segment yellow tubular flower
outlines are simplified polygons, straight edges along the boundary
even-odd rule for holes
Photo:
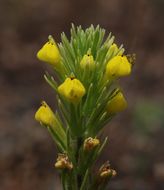
[[[50,64],[56,68],[59,68],[60,66],[60,53],[57,46],[55,42],[51,36],[49,36],[49,41],[39,50],[37,54],[37,58],[42,61]]]
[[[93,56],[88,53],[89,54],[84,55],[80,63],[81,68],[84,69],[88,69],[93,70],[95,68],[95,64]]]
[[[127,102],[124,97],[122,93],[121,92],[117,92],[119,93],[115,95],[107,104],[107,109],[108,113],[112,114],[120,112],[126,109],[127,107]]]
[[[126,56],[122,56],[118,55],[119,56],[116,56],[110,60],[107,64],[106,69],[106,74],[105,74],[107,78],[116,77],[120,77],[128,75],[131,73],[131,65]]]
[[[56,119],[56,118],[50,107],[46,104],[47,103],[43,101],[42,104],[35,114],[35,119],[45,125],[52,126],[54,122]]]
[[[86,91],[83,85],[78,79],[74,78],[66,78],[66,79],[58,88],[58,92],[63,96],[69,101],[73,103],[78,103],[84,95]]]
[[[35,114],[35,119],[42,124],[48,126],[52,128],[59,137],[63,140],[66,138],[66,135],[64,130],[57,118],[51,109],[46,103],[46,102],[43,101],[42,104]]]

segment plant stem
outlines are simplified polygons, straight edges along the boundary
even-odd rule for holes
[[[78,165],[80,157],[79,158],[80,154],[79,156],[80,151],[79,151],[81,147],[82,143],[82,138],[81,137],[77,137],[77,144],[76,148],[77,146],[76,152],[76,156],[75,154],[77,166],[78,168]],[[82,182],[82,178],[81,173],[80,175],[78,171],[77,176],[77,181],[78,189],[80,189]]]

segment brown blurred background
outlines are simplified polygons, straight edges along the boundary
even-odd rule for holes
[[[112,165],[117,170],[118,176],[110,182],[109,190],[164,190],[164,110],[163,112],[164,101],[163,95],[164,89],[164,6],[164,0],[140,0],[136,1],[128,0],[92,0],[88,1],[84,0],[36,0],[0,0],[0,189],[3,190],[61,190],[58,176],[53,166],[56,156],[56,149],[46,130],[42,128],[34,120],[34,114],[41,100],[45,100],[55,108],[55,97],[53,92],[43,79],[44,71],[48,69],[47,65],[39,62],[36,58],[36,52],[47,39],[48,34],[52,34],[57,41],[60,42],[60,34],[63,30],[69,36],[70,25],[72,22],[77,25],[81,24],[84,28],[92,24],[96,25],[99,24],[106,29],[107,33],[112,31],[116,38],[118,44],[124,44],[127,53],[137,53],[137,60],[132,75],[121,82],[129,103],[129,108],[123,113],[116,117],[106,129],[110,138],[110,142],[99,160],[98,165],[109,159]]]

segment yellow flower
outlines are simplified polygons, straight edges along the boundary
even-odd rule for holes
[[[35,119],[45,125],[51,126],[53,125],[55,120],[56,120],[56,118],[50,107],[46,104],[47,103],[43,101],[42,104],[35,114]]]
[[[58,88],[58,92],[63,96],[69,101],[73,103],[78,103],[84,95],[86,91],[83,85],[78,79],[74,78],[66,78],[66,79]]]
[[[88,69],[93,70],[95,68],[95,64],[93,56],[88,53],[89,54],[84,55],[80,63],[81,68],[84,69]]]
[[[107,78],[116,77],[120,77],[128,75],[131,73],[131,65],[128,60],[126,56],[122,56],[118,55],[119,56],[116,56],[110,60],[107,64],[106,68],[106,72],[105,74]]]
[[[42,104],[35,114],[35,119],[42,124],[52,128],[52,129],[58,136],[58,137],[64,141],[65,141],[66,137],[66,135],[64,130],[62,126],[58,120],[56,116],[51,109],[46,103],[46,102],[43,101]]]
[[[115,113],[120,112],[126,109],[127,107],[127,102],[124,97],[122,93],[120,92],[118,92],[107,104],[107,109],[108,113],[114,114]]]
[[[37,58],[42,61],[48,63],[52,65],[56,68],[58,68],[60,64],[60,53],[56,44],[52,37],[53,36],[49,36],[49,41],[39,50],[37,54]]]
[[[85,138],[84,145],[84,150],[90,151],[91,150],[92,150],[100,144],[100,143],[99,139],[90,137],[86,139]]]

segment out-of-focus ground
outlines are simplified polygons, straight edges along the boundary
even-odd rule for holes
[[[164,88],[164,39],[163,35],[164,29],[164,0],[140,0],[136,1],[128,0],[92,0],[88,1],[84,0],[46,0],[48,1],[40,0],[36,1],[32,0],[1,0],[0,3],[0,189],[3,190],[47,190],[49,189],[60,190],[59,180],[53,165],[56,158],[56,149],[46,130],[42,128],[34,120],[34,114],[41,100],[45,100],[55,108],[54,94],[43,78],[44,71],[49,68],[43,63],[40,63],[36,58],[36,52],[46,40],[48,35],[52,34],[57,41],[60,42],[60,34],[63,30],[69,35],[69,31],[71,22],[87,27],[91,24],[95,25],[99,24],[107,30],[107,32],[111,31],[115,34],[117,44],[123,43],[128,53],[137,53],[137,60],[133,70],[133,74],[129,78],[123,78],[121,82],[130,107],[123,113],[116,117],[106,129],[110,138],[110,142],[99,161],[98,165],[109,159],[112,165],[117,170],[118,176],[110,182],[109,190],[164,190],[164,150],[163,146],[164,142],[164,100],[163,96]]]

